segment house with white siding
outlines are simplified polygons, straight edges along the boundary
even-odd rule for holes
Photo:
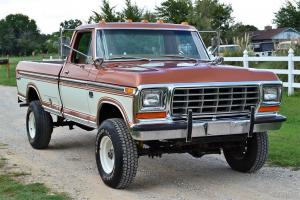
[[[272,26],[267,26],[266,25],[265,30],[251,32],[249,35],[250,35],[251,44],[255,52],[272,52],[276,50],[276,46],[281,42],[288,41],[300,40],[300,32],[292,28],[281,28],[273,29]]]

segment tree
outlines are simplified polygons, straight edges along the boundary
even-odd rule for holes
[[[232,25],[228,31],[226,33],[226,39],[229,44],[232,44],[234,42],[234,38],[242,38],[246,36],[244,35],[252,32],[257,31],[258,31],[258,28],[252,25],[244,25],[241,23],[237,23],[233,25]]]
[[[89,17],[88,22],[89,23],[97,23],[102,20],[102,18],[101,14],[96,12],[97,11],[92,11],[93,13],[93,15]]]
[[[44,44],[45,45],[45,49],[47,49],[47,52],[50,53],[58,53],[60,50],[60,32],[55,32],[50,35],[48,35],[48,39],[47,40]],[[66,36],[70,37],[70,33],[69,35]]]
[[[47,44],[48,50],[52,52],[53,52],[55,48],[57,53],[57,49],[61,50],[59,49],[61,48],[57,48],[57,43],[59,43],[60,45],[61,41],[60,40],[62,39],[63,44],[68,44],[69,46],[70,39],[72,36],[74,32],[73,30],[77,28],[78,26],[82,25],[82,22],[78,19],[72,19],[68,20],[64,20],[66,21],[60,23],[60,29],[65,30],[62,35],[62,38],[60,38],[60,33],[53,33],[49,38],[47,41]],[[59,35],[59,36],[57,39],[56,36]]]
[[[190,18],[190,22],[196,26],[199,30],[214,30],[219,29],[225,31],[227,31],[232,23],[233,23],[233,17],[231,16],[233,11],[232,6],[227,4],[221,3],[217,0],[196,0],[193,14]]]
[[[121,13],[119,13],[120,18],[124,20],[129,19],[136,22],[141,21],[143,14],[143,10],[138,7],[137,5],[132,3],[131,0],[125,0],[125,7]]]
[[[65,21],[60,23],[60,28],[65,29],[74,29],[83,24],[82,23],[79,19],[72,19],[70,20],[65,20]]]
[[[102,18],[106,21],[111,22],[115,22],[119,21],[119,19],[117,15],[114,10],[115,10],[115,6],[112,7],[109,2],[108,0],[103,0],[103,7],[101,8],[102,12]]]
[[[199,30],[213,30],[220,31],[221,33],[221,41],[225,41],[228,36],[227,34],[230,30],[230,26],[234,21],[232,15],[233,10],[232,9],[231,5],[226,5],[228,4],[221,3],[217,0],[196,0],[195,3],[193,12],[189,19],[189,23],[193,25]],[[210,46],[211,44],[211,37],[216,36],[216,35],[209,34],[206,34],[202,35],[204,41],[206,45]]]
[[[46,39],[45,35],[41,35],[39,31],[35,21],[27,16],[22,14],[10,14],[0,21],[0,54],[19,55],[28,55],[35,51],[40,51],[44,50],[42,45]]]
[[[111,6],[109,0],[103,0],[102,3],[102,5],[100,9],[101,11],[102,12],[98,13],[95,11],[93,11],[94,15],[90,17],[89,22],[94,22],[96,23],[103,19],[108,22],[115,22],[119,21],[119,17],[117,15],[115,11],[115,6]]]
[[[188,21],[188,17],[193,11],[193,5],[191,0],[167,0],[161,4],[161,6],[156,7],[156,11],[159,17],[168,22],[178,24],[185,21]]]
[[[275,12],[275,19],[273,20],[275,24],[279,27],[289,27],[297,29],[299,32],[300,30],[300,2],[299,0],[297,0],[294,5],[291,1],[287,1],[280,9],[276,14]]]
[[[143,18],[144,19],[150,21],[148,22],[153,22],[157,21],[157,17],[156,17],[155,13],[152,12],[148,10],[144,13]]]

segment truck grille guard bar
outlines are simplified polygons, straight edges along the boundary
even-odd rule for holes
[[[187,133],[186,142],[192,142],[192,138],[193,122],[193,113],[191,109],[188,110],[187,125]],[[250,138],[253,136],[253,132],[255,123],[255,113],[256,109],[255,106],[253,106],[251,107],[250,118],[250,125],[248,135],[249,139]],[[208,135],[208,124],[207,121],[204,125],[205,135]]]

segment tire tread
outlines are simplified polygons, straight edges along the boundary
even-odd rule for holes
[[[114,125],[120,138],[122,143],[123,153],[123,172],[122,177],[117,187],[118,189],[122,189],[127,187],[130,183],[131,184],[135,176],[136,176],[138,164],[138,156],[136,146],[133,140],[128,131],[128,129],[123,120],[121,119],[115,118],[117,119],[112,119],[110,120]]]
[[[50,114],[44,110],[39,101],[32,101],[29,106],[27,114],[27,121],[30,112],[34,112],[35,116],[36,124],[36,132],[37,130],[36,137],[38,137],[31,141],[31,140],[28,133],[29,141],[33,148],[38,149],[43,149],[47,148],[50,142],[52,133],[53,131],[53,124],[52,119]],[[27,130],[28,132],[28,127],[27,126]]]
[[[267,133],[263,132],[261,133],[255,133],[252,138],[249,139],[250,144],[251,144],[248,148],[248,153],[247,151],[244,157],[244,158],[239,159],[234,157],[234,153],[229,150],[224,150],[224,155],[228,163],[232,169],[241,172],[249,173],[253,173],[257,171],[262,168],[266,161],[268,156],[268,137]]]

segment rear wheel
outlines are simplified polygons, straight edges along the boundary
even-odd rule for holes
[[[28,109],[26,119],[27,134],[29,142],[33,148],[38,149],[43,149],[47,148],[50,142],[53,129],[53,123],[52,118],[50,114],[44,110],[39,101],[32,101],[29,106]]]
[[[138,156],[137,149],[136,145],[129,132],[124,120],[120,119],[108,119],[102,123],[99,129],[96,141],[96,160],[99,173],[104,183],[110,187],[118,189],[122,189],[127,187],[133,180],[135,176],[137,171],[138,161]]]
[[[252,138],[247,139],[246,144],[241,148],[233,150],[231,149],[224,149],[224,155],[226,159],[226,160],[232,169],[241,172],[246,172],[251,173],[257,171],[262,168],[265,163],[267,159],[268,151],[268,137],[267,133],[263,132],[265,133],[254,133]]]

